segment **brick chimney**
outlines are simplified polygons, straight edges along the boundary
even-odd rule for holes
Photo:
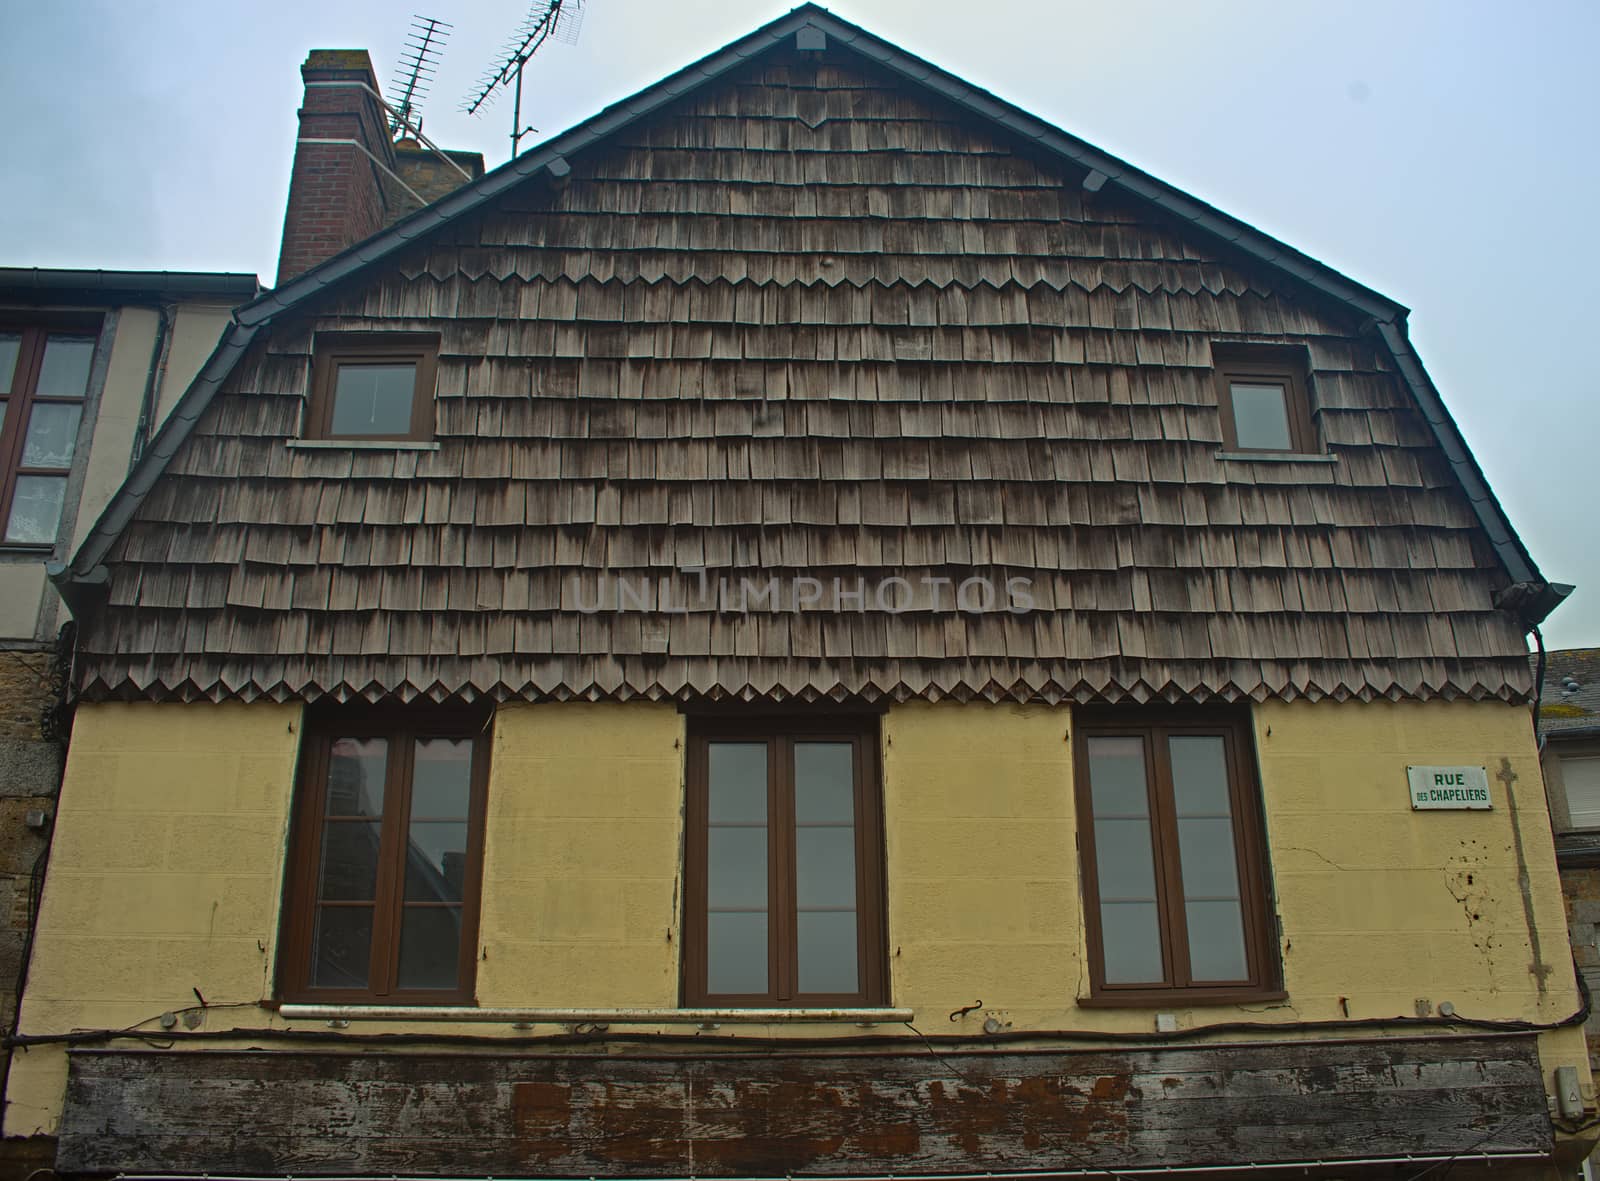
[[[305,87],[284,224],[277,279],[279,285],[383,228],[403,211],[390,209],[386,178],[371,156],[393,171],[395,156],[385,113],[374,97],[379,87],[366,50],[312,50],[301,69]]]

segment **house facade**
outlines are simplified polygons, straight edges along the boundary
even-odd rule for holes
[[[1540,696],[1540,752],[1575,960],[1591,991],[1600,981],[1600,650],[1591,648],[1550,651],[1544,663]],[[1592,1020],[1586,1028],[1592,1064],[1600,1060],[1600,1022]]]
[[[68,615],[47,582],[46,565],[68,559],[138,458],[155,427],[173,407],[229,325],[231,309],[260,293],[255,276],[246,274],[0,268],[0,614],[0,914],[0,1024],[11,1030],[60,782],[68,719],[61,707],[71,648],[59,635]]]
[[[1372,1177],[1459,1167],[1532,1178],[1570,1167],[1588,1150],[1595,1099],[1534,737],[1524,635],[1560,601],[1506,521],[1407,340],[1403,307],[813,5],[804,7],[358,242],[330,240],[247,307],[55,583],[78,621],[73,737],[7,1096],[6,1135],[56,1138],[58,1172],[152,1175],[854,1176],[1333,1169]],[[320,111],[359,124],[362,96],[360,85],[317,87]]]

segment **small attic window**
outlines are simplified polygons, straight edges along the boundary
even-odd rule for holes
[[[433,439],[435,419],[433,412],[439,338],[413,334],[320,334],[315,337],[311,395],[306,414],[304,436],[308,439],[367,441],[396,440],[424,441]]]
[[[1307,390],[1306,368],[1299,350],[1266,347],[1214,346],[1217,388],[1225,450],[1230,452],[1272,454],[1320,454],[1322,450],[1316,431]]]

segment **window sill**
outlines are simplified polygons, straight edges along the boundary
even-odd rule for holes
[[[1228,461],[1281,463],[1317,463],[1332,464],[1338,462],[1338,456],[1334,454],[1319,453],[1218,451],[1214,454],[1216,459]]]
[[[639,1008],[504,1008],[449,1005],[316,1004],[284,1002],[277,1007],[280,1017],[289,1020],[466,1022],[524,1024],[681,1025],[818,1023],[893,1024],[914,1021],[914,1010],[894,1008],[685,1008],[663,1009]]]
[[[345,439],[290,439],[285,442],[290,449],[321,450],[378,450],[401,451],[439,451],[440,445],[437,441]]]
[[[1151,1008],[1182,1009],[1226,1005],[1266,1003],[1288,1000],[1288,993],[1282,990],[1270,991],[1240,988],[1235,989],[1164,991],[1105,993],[1077,999],[1079,1007],[1099,1009],[1132,1008]]]

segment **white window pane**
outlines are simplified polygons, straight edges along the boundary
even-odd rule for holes
[[[341,365],[337,371],[330,433],[337,436],[397,436],[410,434],[416,375],[415,364]]]
[[[1102,904],[1102,934],[1106,983],[1111,984],[1161,983],[1164,978],[1157,907],[1154,902],[1124,902]]]
[[[767,904],[768,864],[768,835],[765,826],[714,827],[708,832],[708,865],[707,878],[708,904],[709,908],[764,909]]]
[[[398,987],[402,989],[455,989],[458,984],[462,929],[461,906],[406,906],[403,912],[400,942]]]
[[[332,817],[360,816],[377,818],[382,817],[387,767],[387,740],[382,738],[363,739],[339,738],[333,742],[330,757],[326,815]]]
[[[1184,894],[1186,899],[1237,899],[1239,895],[1239,880],[1235,858],[1234,832],[1231,821],[1225,818],[1178,819],[1179,843]]]
[[[411,802],[411,818],[413,822],[420,820],[466,820],[469,810],[473,745],[471,739],[418,739],[415,748]]]
[[[708,808],[710,821],[714,824],[741,823],[765,824],[767,812],[768,778],[766,743],[734,743],[714,742],[708,744]]]
[[[800,912],[798,919],[799,991],[810,994],[855,993],[859,988],[856,916],[850,911]]]
[[[1156,897],[1150,821],[1140,818],[1114,818],[1094,821],[1094,834],[1098,889],[1102,901],[1154,901]]]
[[[1567,798],[1571,822],[1574,828],[1600,827],[1600,757],[1569,758],[1561,758],[1561,772]]]
[[[1148,793],[1143,740],[1137,737],[1093,737],[1088,740],[1089,773],[1093,810],[1096,817],[1123,816],[1148,816]]]
[[[22,459],[22,466],[32,468],[67,468],[71,466],[82,412],[82,403],[37,403],[30,412]]]
[[[714,912],[708,916],[708,991],[713,994],[732,995],[766,993],[768,986],[768,931],[766,913]]]
[[[467,843],[467,825],[465,821],[424,821],[412,820],[409,827],[405,874],[405,898],[407,902],[431,902],[458,903],[463,900]]]
[[[1225,741],[1221,736],[1171,736],[1169,743],[1177,815],[1181,817],[1214,816],[1228,817],[1231,813]]]
[[[0,394],[9,394],[13,388],[15,371],[20,351],[21,334],[7,333],[0,333]]]
[[[1286,389],[1279,384],[1252,384],[1235,382],[1230,384],[1237,446],[1242,449],[1258,450],[1291,450],[1293,446],[1290,431]]]
[[[5,538],[7,542],[26,544],[53,544],[57,537],[67,477],[41,476],[18,476]]]
[[[796,819],[800,825],[831,823],[854,824],[854,747],[851,743],[801,742],[794,745]]]
[[[1248,971],[1243,934],[1241,903],[1230,900],[1213,900],[1201,902],[1190,901],[1186,905],[1191,974],[1195,982],[1219,982],[1245,980]]]
[[[47,340],[35,393],[41,396],[82,397],[86,393],[95,340],[88,337],[68,337],[51,335]]]
[[[379,821],[333,819],[323,821],[322,862],[319,875],[318,898],[323,901],[373,901],[376,897],[381,829]]]
[[[373,908],[369,906],[318,906],[313,940],[311,986],[323,988],[366,988],[369,978],[373,924]]]
[[[855,863],[855,834],[852,827],[799,827],[796,833],[797,900],[799,908],[853,908],[855,903],[856,870]]]

